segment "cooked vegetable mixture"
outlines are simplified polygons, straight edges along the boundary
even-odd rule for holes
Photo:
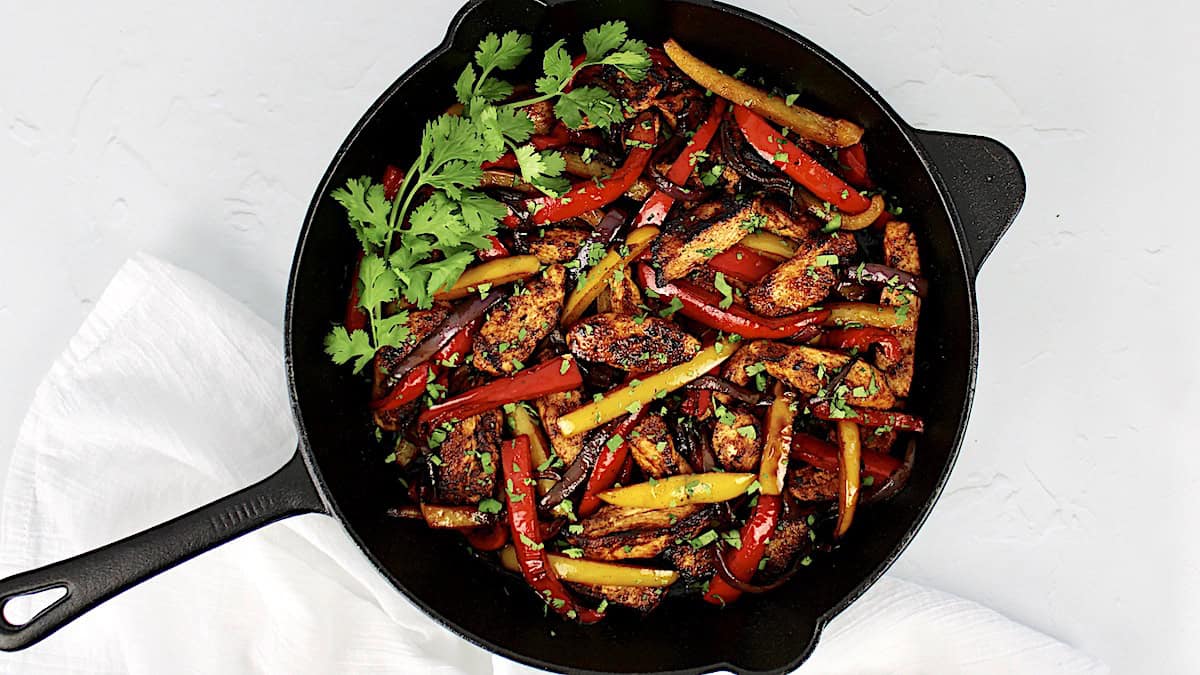
[[[399,481],[393,515],[460,532],[471,546],[524,578],[549,608],[572,621],[596,622],[614,605],[649,612],[669,593],[696,593],[717,606],[776,588],[851,532],[856,511],[900,492],[911,470],[922,419],[903,411],[912,384],[919,309],[926,294],[915,231],[870,176],[861,126],[801,107],[796,93],[765,88],[703,62],[672,39],[656,48],[630,36],[623,22],[609,22],[583,34],[581,47],[561,39],[541,54],[541,75],[530,85],[504,81],[532,53],[532,38],[515,32],[486,36],[452,88],[458,101],[424,127],[417,155],[405,169],[390,165],[380,179],[356,178],[334,193],[362,247],[344,319],[325,340],[333,361],[373,375],[371,412]]]

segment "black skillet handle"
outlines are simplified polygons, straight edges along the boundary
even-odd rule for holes
[[[298,451],[284,467],[258,483],[179,517],[116,542],[66,560],[0,580],[0,651],[15,651],[33,645],[103,601],[171,567],[214,547],[276,520],[296,514],[327,511]],[[66,594],[21,625],[13,625],[3,615],[3,606],[15,597],[65,588]]]
[[[944,180],[963,224],[968,252],[976,274],[996,244],[1014,220],[1024,201],[1026,190],[1025,175],[1018,159],[1010,149],[996,140],[981,136],[917,130],[916,134]]]

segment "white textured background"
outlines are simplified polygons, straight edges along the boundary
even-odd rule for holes
[[[1200,418],[1195,293],[1186,291],[1200,238],[1190,204],[1200,176],[1195,118],[1200,12],[1184,1],[1103,2],[855,0],[844,3],[744,1],[741,5],[787,24],[835,53],[880,90],[906,119],[921,127],[991,134],[1009,144],[1024,162],[1030,187],[1025,209],[978,278],[982,341],[978,394],[964,449],[944,499],[894,571],[902,576],[975,599],[1105,659],[1119,672],[1182,672],[1194,669],[1200,623],[1200,546],[1192,532],[1200,507],[1194,492],[1200,464],[1194,421]],[[37,383],[121,262],[142,248],[206,276],[278,326],[296,231],[316,181],[348,129],[389,82],[440,40],[455,3],[387,2],[34,3],[0,0],[0,382],[0,467],[6,464],[17,427]]]

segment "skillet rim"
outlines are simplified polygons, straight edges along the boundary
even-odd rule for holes
[[[703,666],[661,672],[698,674],[722,670],[744,673],[780,673],[793,671],[811,656],[826,625],[874,585],[904,551],[923,526],[941,495],[960,454],[975,393],[978,365],[979,333],[974,267],[968,260],[965,229],[944,178],[917,136],[922,132],[909,125],[871,85],[828,51],[780,23],[718,0],[673,0],[684,4],[715,9],[780,35],[826,63],[876,105],[885,121],[896,126],[910,151],[914,153],[934,187],[938,201],[950,224],[959,266],[946,274],[958,274],[964,285],[969,333],[967,380],[956,427],[945,462],[928,498],[921,504],[907,529],[887,556],[835,604],[816,618],[813,634],[802,651],[783,667],[767,671],[750,671],[728,660]],[[498,0],[469,0],[451,19],[441,42],[396,78],[366,110],[333,155],[314,192],[299,233],[289,277],[284,316],[285,361],[290,403],[298,433],[300,454],[329,515],[336,518],[375,569],[381,573],[395,589],[437,623],[476,646],[519,663],[554,672],[604,673],[565,667],[497,645],[445,618],[417,595],[409,591],[374,554],[343,513],[314,456],[296,386],[296,361],[293,335],[298,275],[317,211],[343,161],[364,130],[417,73],[452,49],[459,31],[476,8]],[[548,8],[580,0],[530,0]]]

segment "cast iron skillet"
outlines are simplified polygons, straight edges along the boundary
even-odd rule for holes
[[[316,191],[299,239],[289,290],[286,323],[287,367],[300,443],[291,461],[264,481],[161,525],[77,557],[0,581],[0,601],[44,589],[66,588],[66,595],[22,626],[0,619],[0,649],[15,650],[30,646],[109,597],[206,550],[280,518],[314,511],[338,518],[362,550],[398,590],[447,627],[484,648],[531,665],[555,671],[698,673],[723,669],[744,673],[777,673],[795,668],[812,652],[822,627],[870,586],[900,554],[929,513],[954,463],[970,409],[976,372],[978,332],[973,277],[1022,204],[1026,184],[1017,158],[1000,142],[975,136],[919,131],[907,125],[865,82],[820,48],[778,24],[713,0],[473,0],[455,17],[442,44],[404,75],[370,108],[337,153]],[[857,121],[868,129],[873,174],[902,201],[905,218],[918,226],[923,268],[933,293],[922,309],[912,409],[928,421],[908,487],[887,505],[860,513],[848,541],[778,590],[719,611],[695,599],[671,599],[646,619],[614,612],[598,626],[584,627],[543,617],[543,606],[522,582],[465,553],[459,537],[383,516],[398,490],[372,449],[365,380],[333,365],[322,352],[322,338],[342,313],[356,245],[341,208],[326,196],[349,177],[381,174],[385,164],[415,153],[419,126],[451,100],[451,84],[485,33],[515,29],[533,33],[542,47],[613,18],[625,18],[634,34],[653,43],[671,37],[720,66],[766,74],[787,90],[799,88],[828,112]]]

